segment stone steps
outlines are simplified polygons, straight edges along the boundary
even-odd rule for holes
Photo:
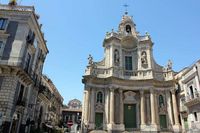
[[[144,132],[138,131],[131,131],[127,132],[129,131],[124,131],[123,133],[154,133],[153,131],[149,131],[149,132],[148,131]],[[90,132],[88,133],[109,133],[107,131],[99,130],[94,130]],[[164,132],[160,131],[159,133],[173,133],[168,131],[162,131]],[[154,132],[156,133],[158,133],[158,132]]]
[[[107,131],[101,130],[94,130],[90,132],[88,133],[107,133]]]
[[[122,132],[125,133],[155,133],[152,131],[148,131],[144,132],[143,130],[143,132],[139,131],[134,131],[130,132]],[[171,132],[154,132],[157,133],[173,133]]]

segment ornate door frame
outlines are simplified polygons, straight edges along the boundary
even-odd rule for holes
[[[126,104],[135,104],[136,106],[136,128],[133,128],[133,130],[138,129],[140,128],[139,122],[140,124],[140,118],[139,117],[140,115],[139,110],[140,112],[139,105],[139,100],[137,99],[136,92],[131,91],[127,91],[123,93],[124,95],[123,106]]]

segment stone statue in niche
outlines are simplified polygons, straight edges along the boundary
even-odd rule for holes
[[[114,54],[114,62],[116,66],[119,66],[120,59],[119,52],[117,49],[115,49]]]
[[[145,51],[143,51],[141,55],[141,61],[142,65],[147,64],[147,55]]]

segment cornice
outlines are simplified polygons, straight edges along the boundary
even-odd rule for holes
[[[12,66],[0,65],[0,76],[17,76],[21,82],[23,82],[25,86],[29,86],[34,84],[34,82],[30,75],[21,68],[16,66],[17,67]]]
[[[139,80],[128,80],[120,79],[115,77],[103,78],[98,78],[90,76],[88,77],[84,77],[84,81],[85,81],[84,83],[89,86],[93,85],[94,87],[95,85],[101,87],[99,86],[104,86],[109,87],[116,86],[133,87],[142,87],[146,86],[160,88],[166,88],[173,87],[175,83],[173,80],[169,81],[159,81],[155,79]]]

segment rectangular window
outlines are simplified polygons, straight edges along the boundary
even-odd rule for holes
[[[0,30],[5,30],[7,21],[8,20],[4,18],[0,18]]]
[[[194,112],[195,121],[198,121],[197,112]]]
[[[194,97],[193,87],[192,86],[188,87],[190,88],[190,93],[192,100]]]
[[[125,69],[128,70],[132,70],[132,57],[130,56],[125,56]]]
[[[0,56],[2,56],[4,48],[4,42],[2,41],[0,41]]]
[[[35,39],[35,33],[34,32],[30,30],[28,34],[27,38],[26,38],[28,43],[33,44]]]
[[[3,45],[3,41],[0,41],[0,51],[2,49]]]
[[[24,87],[21,83],[19,96],[18,98],[18,102],[21,102],[23,98],[24,91]]]
[[[29,52],[26,58],[25,65],[25,71],[28,72],[31,58],[31,54],[30,56]]]

